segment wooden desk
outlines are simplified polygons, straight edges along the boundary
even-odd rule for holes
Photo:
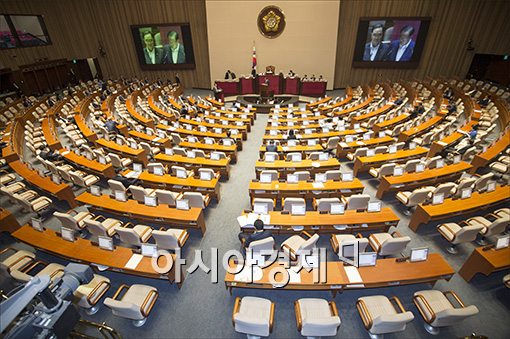
[[[378,212],[369,213],[367,212],[359,212],[352,210],[346,210],[343,215],[321,214],[316,211],[307,211],[305,215],[299,216],[288,214],[284,214],[280,211],[275,211],[269,212],[270,218],[270,223],[266,228],[274,233],[290,233],[297,234],[302,230],[294,230],[292,226],[303,226],[305,231],[316,233],[352,234],[362,232],[388,231],[390,227],[397,226],[399,219],[391,208],[387,207]],[[240,228],[245,233],[253,232],[253,228],[245,228]]]
[[[248,133],[249,132],[251,131],[252,122],[250,119],[246,118],[245,119],[241,118],[236,118],[232,115],[225,116],[220,114],[218,114],[219,116],[208,114],[210,115],[206,115],[202,113],[200,113],[196,116],[211,124],[222,124],[222,121],[226,121],[230,123],[234,123],[235,128],[236,127],[240,127],[242,125],[238,125],[239,121],[246,129]],[[224,126],[226,125],[221,125]]]
[[[210,128],[218,128],[230,130],[233,129],[237,129],[241,135],[243,140],[247,140],[247,130],[248,130],[246,125],[239,126],[235,125],[231,125],[227,124],[227,125],[211,123],[204,121],[198,122],[194,120],[190,120],[181,118],[180,120],[179,118],[179,123],[183,124],[187,124],[195,126],[204,126]]]
[[[154,157],[156,161],[158,161],[172,165],[182,166],[196,170],[200,168],[211,168],[216,172],[220,172],[223,178],[228,180],[229,176],[230,162],[230,158],[223,159],[217,160],[212,160],[208,158],[189,158],[184,156],[173,154],[175,155],[169,155],[160,153]]]
[[[427,169],[424,171],[419,173],[415,172],[411,173],[406,173],[401,176],[382,176],[376,195],[377,199],[382,199],[386,192],[410,191],[416,188],[426,186],[431,186],[441,182],[457,180],[462,174],[470,169],[471,165],[465,162],[460,162],[456,164],[447,165],[442,168]]]
[[[108,195],[95,196],[87,192],[76,197],[76,201],[83,205],[90,205],[93,210],[116,214],[125,217],[151,223],[162,223],[166,226],[170,226],[180,228],[197,228],[201,230],[202,234],[206,232],[206,227],[202,208],[192,208],[189,210],[181,210],[172,208],[167,205],[149,206],[139,203],[135,200],[131,199],[125,202],[119,201],[112,198]]]
[[[132,249],[124,247],[117,247],[112,251],[104,250],[93,244],[88,240],[78,237],[74,243],[63,239],[59,236],[52,229],[47,229],[43,232],[37,231],[28,225],[25,225],[11,235],[17,239],[37,249],[66,259],[72,261],[85,264],[106,266],[111,271],[156,279],[163,279],[167,280],[172,284],[175,280],[175,267],[166,273],[161,274],[154,270],[151,263],[152,259],[144,256],[135,269],[129,269],[125,267],[128,262],[134,253]],[[181,270],[181,280],[178,284],[179,289],[184,280],[184,276]],[[162,258],[160,264],[163,268],[165,258]],[[175,254],[172,254],[173,259],[176,259]]]
[[[436,115],[418,126],[412,128],[406,131],[404,131],[399,134],[398,141],[400,142],[404,142],[425,133],[432,128],[438,123],[445,118],[441,115]]]
[[[352,124],[357,123],[359,123],[365,120],[367,120],[371,118],[385,113],[389,111],[393,108],[397,106],[391,102],[392,103],[388,103],[381,107],[377,109],[367,113],[354,117],[353,118]],[[393,97],[392,101],[396,99],[394,98]]]
[[[376,266],[368,267],[359,267],[358,270],[364,284],[351,284],[344,269],[344,263],[338,261],[322,263],[321,270],[324,270],[325,282],[314,282],[314,274],[313,270],[309,272],[303,269],[299,272],[301,281],[296,283],[291,282],[284,287],[276,289],[292,290],[332,291],[335,297],[337,292],[343,292],[344,290],[387,287],[423,283],[434,283],[441,279],[449,280],[454,275],[455,271],[440,254],[436,253],[429,254],[427,261],[420,262],[407,262],[397,263],[394,258],[378,259]],[[270,282],[269,275],[270,271],[278,266],[283,266],[283,262],[276,262],[262,269],[263,275],[260,280],[253,282],[248,282],[236,281],[234,274],[226,272],[225,279],[225,286],[231,293],[233,288],[275,289],[275,287]],[[232,267],[236,267],[236,263],[232,260],[228,263]],[[275,277],[277,281],[281,278],[281,274]],[[316,277],[321,274],[315,273]]]
[[[171,113],[169,113],[160,108],[155,104],[153,96],[149,96],[148,101],[149,107],[157,114],[163,117],[172,121],[176,120],[176,116]]]
[[[126,101],[126,107],[128,112],[134,119],[138,121],[142,124],[148,127],[153,128],[154,128],[154,123],[153,119],[149,118],[148,118],[137,112],[134,104],[133,103],[132,99],[133,93]]]
[[[479,154],[475,155],[471,163],[473,166],[469,173],[473,174],[480,168],[484,166],[493,160],[505,150],[510,144],[510,129],[508,129],[504,135],[484,152]]]
[[[418,205],[409,223],[409,228],[416,232],[421,224],[452,217],[458,215],[467,215],[473,212],[478,212],[492,206],[495,206],[504,202],[510,200],[510,186],[497,186],[495,191],[483,193],[473,192],[471,197],[467,199],[445,199],[443,204],[435,205]]]
[[[353,135],[362,134],[368,131],[364,128],[360,128],[356,130],[352,129],[341,131],[331,131],[327,133],[320,133],[302,134],[296,135],[298,142],[299,140],[314,139],[319,139],[324,140],[328,139],[332,137],[339,137],[347,135]],[[263,136],[263,140],[278,140],[283,141],[287,140],[287,134],[282,134],[272,135],[266,134]]]
[[[82,134],[88,141],[93,142],[98,139],[97,135],[89,128],[85,121],[85,119],[80,113],[76,113],[74,116],[76,124],[77,124],[78,128]]]
[[[280,154],[285,154],[293,152],[298,152],[302,154],[304,156],[309,153],[314,152],[320,152],[324,151],[324,149],[321,144],[317,144],[313,146],[311,146],[298,144],[295,146],[284,146],[278,145],[277,148],[277,152]],[[267,146],[263,145],[259,147],[259,158],[263,159],[264,158],[264,154],[266,151],[266,147]]]
[[[492,249],[484,251],[482,246],[474,249],[471,254],[458,272],[463,279],[468,282],[478,273],[481,273],[487,276],[494,272],[503,270],[510,269],[510,248],[506,248],[498,250]]]
[[[202,138],[204,137],[208,137],[219,140],[226,138],[228,138],[225,132],[220,134],[216,133],[209,132],[211,131],[203,132],[192,130],[188,130],[181,128],[176,128],[160,124],[159,123],[156,127],[157,128],[170,131],[170,132],[174,132],[178,134],[182,137],[184,135],[189,135],[198,137]],[[230,138],[236,141],[237,146],[237,150],[242,150],[242,135],[231,135]]]
[[[178,146],[180,147],[192,149],[199,149],[210,152],[215,151],[223,152],[231,158],[231,163],[237,163],[237,149],[236,145],[228,146],[215,143],[211,145],[212,144],[207,144],[203,142],[192,143],[187,141],[182,141],[184,142],[180,142]]]
[[[324,172],[328,170],[339,169],[340,165],[339,161],[335,158],[330,158],[325,161],[313,161],[309,159],[305,159],[301,161],[297,162],[288,161],[284,160],[276,160],[273,162],[257,161],[255,170],[257,179],[259,177],[260,171],[265,170],[276,170],[280,173],[280,177],[285,177],[288,173],[292,173],[296,171],[310,171],[310,174],[320,173]]]
[[[16,161],[9,163],[9,166],[19,175],[25,180],[33,185],[37,187],[41,190],[46,192],[60,200],[66,200],[72,209],[77,206],[74,194],[70,186],[66,184],[62,183],[58,185],[53,182],[50,177],[41,177],[38,172],[34,170],[30,170],[27,166],[19,161]]]
[[[345,157],[349,153],[354,153],[358,148],[365,147],[370,147],[386,145],[395,142],[395,140],[392,136],[385,135],[384,137],[372,138],[367,140],[363,140],[355,141],[347,143],[343,142],[340,142],[337,147],[337,157]]]
[[[425,157],[428,152],[428,149],[423,147],[417,147],[413,150],[407,149],[399,150],[395,153],[389,153],[375,154],[374,156],[370,156],[356,157],[354,164],[354,175],[356,175],[360,172],[364,172],[368,171],[372,167],[379,167],[385,163],[393,162],[396,163],[402,163],[412,159],[418,158]]]
[[[17,220],[13,214],[11,214],[9,210],[2,208],[0,208],[0,233],[5,232],[12,233],[20,228],[20,226]]]
[[[277,126],[272,126],[272,124],[268,122],[268,124],[265,129],[265,134],[269,134],[271,130],[282,131],[294,130],[294,132],[298,134],[303,133],[305,133],[301,131],[308,129],[312,129],[316,131],[316,132],[321,130],[322,126],[321,125],[317,123],[306,125],[298,124],[300,125],[292,125],[292,126],[280,124]]]
[[[6,159],[7,164],[13,161],[17,161],[19,158],[19,156],[14,147],[13,138],[14,140],[13,129],[13,125],[16,123],[12,122],[11,123],[7,125],[3,133],[1,141],[6,143],[7,145],[1,150],[2,154],[2,158]],[[22,137],[21,134],[20,137]]]
[[[347,115],[358,110],[362,109],[370,104],[374,99],[375,98],[371,95],[369,95],[365,101],[344,110],[342,110],[338,112],[334,112],[332,113],[336,116],[342,116]]]
[[[171,139],[167,138],[160,138],[156,135],[149,135],[145,133],[132,130],[128,132],[128,136],[134,137],[134,138],[142,140],[143,142],[147,142],[152,145],[156,147],[166,147],[170,148],[172,145]]]
[[[48,146],[51,150],[57,150],[62,148],[60,141],[57,136],[57,128],[56,128],[53,115],[47,115],[43,120],[41,125],[42,127],[43,134],[46,142],[47,142]]]
[[[306,108],[310,110],[311,110],[318,107],[320,105],[325,104],[332,100],[334,98],[327,96],[319,100],[306,104]]]
[[[215,177],[209,181],[191,177],[185,179],[176,177],[169,174],[161,175],[152,174],[145,170],[139,175],[138,179],[142,182],[144,187],[148,186],[150,187],[167,189],[173,191],[183,192],[192,191],[211,195],[212,198],[216,198],[219,203],[220,197],[220,192],[219,177]],[[124,176],[133,171],[130,170],[126,170],[120,174]]]
[[[280,199],[288,197],[300,197],[306,199],[334,197],[345,196],[349,196],[353,194],[362,194],[364,187],[360,180],[356,178],[351,182],[346,182],[329,180],[329,181],[322,183],[324,187],[313,187],[314,182],[301,181],[295,184],[291,183],[274,181],[270,183],[265,183],[250,181],[249,192],[251,199],[258,197],[269,198],[275,198]]]
[[[127,157],[131,158],[135,162],[141,162],[145,166],[148,164],[147,153],[144,149],[140,148],[141,149],[134,149],[126,145],[119,145],[114,141],[101,138],[96,140],[96,147],[104,147],[108,149],[114,153],[119,154],[123,157]]]
[[[59,152],[65,159],[73,164],[78,165],[78,166],[86,169],[86,171],[92,172],[101,176],[105,178],[113,178],[115,175],[115,170],[111,163],[109,164],[102,164],[98,161],[94,159],[95,160],[90,160],[84,156],[78,155],[72,151],[68,151],[65,149],[60,149]]]
[[[459,141],[460,141],[462,137],[466,137],[466,135],[458,132],[454,132],[448,136],[438,141],[434,141],[431,145],[428,157],[432,157],[439,153],[444,149],[451,146],[455,145]],[[471,121],[460,129],[463,131],[468,132],[473,128],[471,127],[477,123],[476,121]]]
[[[392,119],[386,120],[382,122],[376,124],[372,126],[372,130],[376,133],[378,133],[383,130],[389,129],[396,125],[400,123],[402,123],[408,120],[410,116],[408,113],[403,113],[398,116]]]

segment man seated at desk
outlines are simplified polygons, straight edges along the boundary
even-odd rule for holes
[[[242,244],[242,251],[245,255],[246,251],[246,250],[252,242],[265,239],[272,236],[271,232],[266,230],[264,230],[264,223],[262,220],[258,219],[254,222],[255,231],[254,233],[246,234],[242,232],[239,233],[238,237]]]
[[[266,146],[266,152],[277,152],[277,146],[275,145],[273,140],[269,140],[268,144]]]

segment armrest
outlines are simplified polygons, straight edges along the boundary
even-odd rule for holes
[[[334,252],[338,252],[339,248],[339,244],[335,236],[333,235],[335,234],[332,234],[330,240],[332,247],[334,251]]]
[[[490,218],[498,219],[498,215],[497,217],[494,213],[489,213],[484,216],[487,220],[487,217],[492,217]]]
[[[269,332],[271,333],[273,329],[274,319],[274,312],[275,306],[274,302],[271,302],[270,316],[269,323]]]
[[[104,216],[100,215],[96,216],[93,220],[97,220],[98,222],[99,219],[106,220],[106,218]]]
[[[16,249],[11,247],[7,247],[0,251],[0,255],[1,255],[9,251],[17,252],[17,250]]]
[[[19,269],[18,269],[19,271],[24,273],[27,274],[36,267],[40,265],[45,266],[47,264],[41,261],[33,261],[28,263]]]
[[[338,316],[338,311],[336,305],[337,304],[333,301],[329,301],[329,304],[332,317],[333,316]]]
[[[131,225],[131,228],[134,228],[134,224],[131,222],[129,222],[124,224],[120,227],[127,228],[129,228]]]
[[[91,305],[95,305],[101,298],[109,289],[111,285],[108,281],[101,281],[87,296],[87,302]],[[101,293],[96,293],[99,291],[104,287],[102,286],[106,286]]]
[[[206,206],[208,206],[211,199],[209,195],[205,195],[204,200],[205,207]]]
[[[425,321],[430,324],[431,323],[436,319],[436,314],[432,309],[430,305],[424,297],[420,295],[415,295],[414,297],[413,295],[413,300],[419,312]],[[432,318],[427,318],[426,314],[423,312],[419,303],[420,301],[425,307],[430,314]]]
[[[283,248],[287,248],[288,252],[289,251],[295,258],[297,254],[288,244],[283,244],[282,246],[282,250]]]
[[[150,227],[148,227],[139,235],[140,239],[143,239],[145,234],[148,232],[152,233],[153,229]],[[152,237],[150,236],[144,241],[142,242],[146,242]]]
[[[373,235],[372,233],[369,237],[369,240],[371,240],[376,244],[378,248],[372,248],[377,251],[379,251],[377,250],[381,248],[381,245],[377,238],[373,236]]]
[[[356,306],[361,317],[364,325],[366,329],[370,329],[371,328],[373,324],[373,320],[363,300],[359,300],[356,302]]]
[[[236,315],[239,311],[241,302],[241,298],[240,297],[236,297],[234,306],[232,314],[232,321],[234,328],[235,326],[235,319],[234,321],[235,313]]]
[[[399,313],[405,313],[406,311],[401,303],[401,302],[398,297],[394,296],[388,299],[391,301],[389,302],[393,301],[397,306],[398,307],[397,312],[400,311]]]
[[[308,239],[312,237],[312,235],[306,231],[302,231],[299,233]]]
[[[451,291],[446,291],[442,293],[448,298],[448,295],[451,295],[456,301],[460,306],[461,308],[465,308],[466,307],[462,301],[455,292]],[[452,304],[453,307],[457,308],[459,307],[455,307],[456,306]]]
[[[126,292],[129,288],[129,286],[125,284],[122,284],[117,290],[113,297],[111,298],[114,300],[119,300],[121,299],[117,299],[123,290],[126,290]]]
[[[392,237],[394,238],[398,237],[399,238],[403,236],[397,231],[395,231],[391,233]]]
[[[157,300],[159,295],[157,291],[158,290],[153,290],[149,292],[141,306],[140,309],[141,314],[145,317],[147,318],[155,304],[156,300]],[[154,298],[150,298],[154,295],[155,295]],[[150,299],[150,304],[149,302]],[[147,311],[146,309],[147,306]]]
[[[442,229],[443,227],[447,229],[449,232],[453,234],[453,237],[451,241],[454,241],[457,235],[445,224],[440,224],[442,225],[438,225],[437,228],[438,232],[446,239],[448,238]]]
[[[64,213],[72,215],[74,214],[78,214],[78,212],[76,210],[72,209],[69,210]]]
[[[363,237],[364,236],[360,233],[358,233],[358,235],[357,233],[355,237],[358,238],[362,239]]]
[[[178,238],[178,242],[181,247],[184,245],[189,237],[189,235],[188,231],[184,231],[186,232],[182,232],[180,237]]]
[[[299,305],[299,301],[295,301],[294,306],[295,311],[296,323],[298,331],[301,331],[302,327],[302,317]]]

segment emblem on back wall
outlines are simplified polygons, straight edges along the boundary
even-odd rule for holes
[[[285,27],[285,16],[281,9],[275,6],[267,6],[260,11],[257,21],[257,25],[261,34],[267,38],[275,38],[279,36],[283,31]]]

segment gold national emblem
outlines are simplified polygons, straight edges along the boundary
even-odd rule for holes
[[[275,6],[267,6],[260,11],[257,21],[257,25],[261,34],[267,38],[275,38],[279,36],[283,31],[285,27],[285,16],[281,9]]]

